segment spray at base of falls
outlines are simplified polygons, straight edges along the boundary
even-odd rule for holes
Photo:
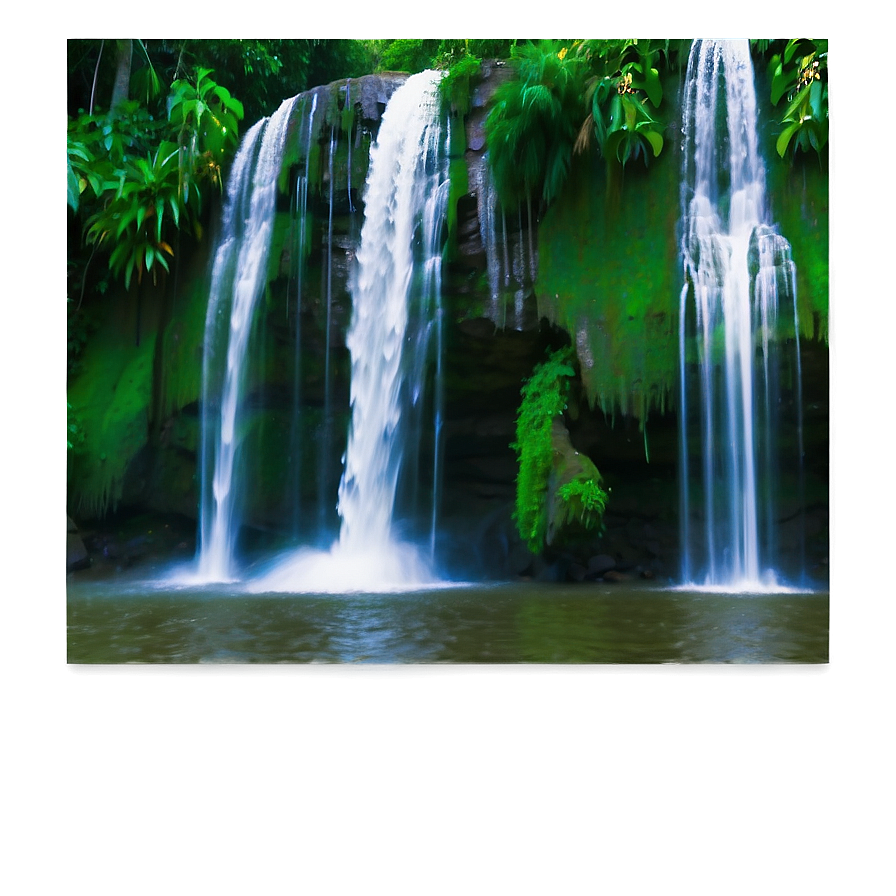
[[[685,83],[681,254],[684,276],[680,308],[681,508],[682,580],[728,590],[753,591],[775,588],[776,479],[782,459],[779,442],[782,369],[790,362],[795,368],[793,389],[797,431],[801,433],[801,405],[799,375],[799,324],[796,313],[795,271],[787,241],[767,221],[764,166],[759,153],[755,91],[748,41],[701,41],[692,44]],[[793,316],[786,329],[794,334],[790,347],[783,338],[781,297],[791,299]],[[802,436],[798,455],[791,462],[802,465]],[[690,464],[699,456],[699,477]]]
[[[341,525],[338,539],[326,553],[304,548],[281,557],[271,570],[248,585],[251,591],[382,591],[436,584],[428,557],[434,544],[441,408],[436,395],[430,552],[395,537],[393,517],[402,465],[420,437],[411,424],[420,405],[427,359],[441,354],[441,241],[448,192],[447,142],[442,134],[437,72],[425,72],[409,78],[389,99],[373,148],[365,194],[365,213],[353,287],[353,317],[347,340],[351,355],[351,422],[337,504]]]

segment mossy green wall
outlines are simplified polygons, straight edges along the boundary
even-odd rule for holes
[[[93,314],[99,325],[84,344],[80,369],[68,385],[68,399],[85,435],[77,451],[69,452],[68,506],[70,514],[83,519],[97,518],[115,509],[123,496],[129,466],[152,439],[152,428],[200,398],[202,375],[202,347],[208,294],[205,243],[177,276],[171,275],[165,285],[154,288],[144,283],[138,303],[135,289],[126,293],[121,286],[97,301]]]
[[[776,154],[770,153],[766,167],[771,219],[777,224],[782,235],[790,242],[797,273],[797,297],[801,336],[828,342],[829,276],[829,183],[826,158],[822,161],[814,153],[810,156],[802,154],[793,162],[779,159]]]
[[[679,301],[683,282],[678,247],[678,225],[680,213],[680,152],[675,136],[680,131],[675,100],[681,88],[672,80],[665,87],[669,113],[665,151],[645,169],[640,160],[628,163],[621,184],[609,177],[597,153],[576,157],[567,186],[539,224],[539,272],[535,287],[540,314],[568,331],[577,351],[589,401],[609,414],[631,414],[643,425],[650,412],[675,406],[678,382]],[[761,149],[766,160],[768,205],[771,220],[791,245],[797,272],[798,311],[802,338],[827,340],[828,298],[828,181],[826,164],[813,155],[783,162],[774,151],[776,125],[759,86]]]
[[[677,380],[677,341],[680,282],[676,235],[679,173],[674,152],[667,152],[652,162],[648,171],[638,161],[626,167],[621,184],[608,186],[605,164],[594,154],[576,158],[567,186],[546,214],[538,230],[539,271],[535,287],[540,314],[568,331],[576,348],[589,400],[611,415],[620,412],[645,421],[651,409],[665,409]]]
[[[68,399],[74,414],[80,419],[84,434],[84,443],[76,453],[70,451],[68,505],[70,513],[81,518],[98,517],[116,506],[121,497],[127,467],[148,440],[153,367],[156,337],[154,333],[145,334],[138,347],[132,332],[122,332],[119,319],[111,316],[105,319],[99,329],[88,342],[83,353],[83,368],[68,389]]]

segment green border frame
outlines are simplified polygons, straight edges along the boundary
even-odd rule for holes
[[[894,893],[894,263],[894,2],[848,2],[387,3],[5,2],[0,6],[2,379],[0,618],[0,890],[4,893],[251,893]],[[833,642],[831,666],[815,668],[404,669],[382,670],[293,668],[75,669],[63,665],[63,375],[61,102],[65,37],[140,34],[358,35],[615,33],[778,36],[808,29],[831,39],[832,181],[831,409]]]

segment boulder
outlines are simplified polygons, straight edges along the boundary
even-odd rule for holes
[[[616,565],[615,559],[607,554],[599,554],[589,558],[587,567],[589,575],[594,576],[601,576],[608,571],[614,569]]]

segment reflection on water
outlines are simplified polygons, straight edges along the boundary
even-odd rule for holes
[[[249,594],[228,586],[165,590],[139,583],[75,581],[68,584],[68,660],[72,663],[192,663],[196,662],[279,663],[823,663],[828,661],[828,593],[726,595],[617,584],[551,585],[533,583],[478,585],[392,594]]]

